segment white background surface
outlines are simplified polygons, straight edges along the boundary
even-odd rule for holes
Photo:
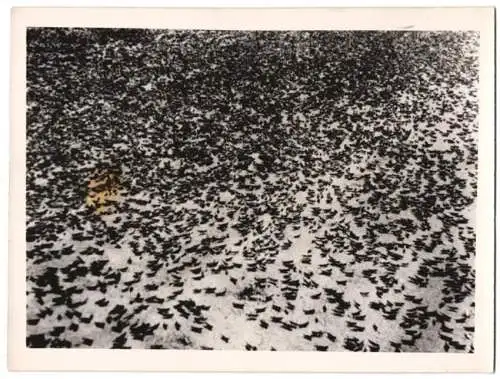
[[[143,7],[150,6],[161,7],[166,6],[189,7],[230,6],[234,7],[265,6],[283,7],[298,6],[432,6],[485,6],[496,5],[495,1],[405,1],[342,1],[294,0],[284,1],[273,0],[237,1],[183,0],[179,1],[153,0],[86,0],[55,0],[51,1],[33,0],[0,0],[0,38],[2,50],[0,77],[0,93],[3,99],[0,103],[2,119],[0,126],[0,204],[2,210],[0,214],[0,240],[3,244],[0,255],[0,267],[3,271],[0,275],[2,283],[0,295],[0,367],[1,377],[12,378],[88,378],[89,372],[73,373],[8,373],[6,367],[6,335],[7,327],[6,323],[7,283],[8,202],[9,122],[9,85],[10,69],[9,65],[10,43],[10,7],[17,6],[111,6]],[[140,374],[151,378],[191,378],[201,375],[211,378],[223,377],[228,378],[244,377],[248,378],[265,377],[271,378],[286,377],[291,374],[224,374],[220,373],[200,374],[159,373],[155,374],[123,373],[93,373],[92,376],[100,378],[134,378]],[[342,374],[335,377],[359,378],[369,374]],[[385,377],[387,374],[370,374],[376,377]],[[431,374],[424,377],[437,377],[441,375]],[[303,377],[310,374],[297,375]],[[472,377],[480,377],[473,374]]]

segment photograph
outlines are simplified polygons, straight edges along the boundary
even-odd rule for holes
[[[478,197],[481,113],[481,36],[480,30],[399,28],[374,29],[260,28],[243,28],[99,26],[27,25],[24,29],[24,176],[23,253],[25,286],[24,348],[31,351],[94,350],[235,351],[288,352],[345,353],[427,353],[467,357],[477,352],[477,254],[488,252],[478,250]]]

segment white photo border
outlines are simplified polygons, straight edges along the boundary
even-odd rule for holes
[[[11,63],[11,136],[9,238],[8,367],[15,371],[163,371],[273,372],[491,372],[493,368],[494,340],[494,196],[495,140],[494,87],[495,79],[494,62],[494,7],[472,7],[466,8],[187,8],[12,8]],[[365,353],[281,351],[275,352],[253,351],[141,350],[87,349],[35,349],[26,347],[26,254],[25,227],[26,121],[25,102],[26,80],[26,28],[35,27],[114,27],[147,28],[253,30],[472,30],[480,31],[479,158],[477,212],[475,353]]]

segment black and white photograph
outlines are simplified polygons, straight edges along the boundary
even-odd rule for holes
[[[477,223],[480,110],[480,32],[476,30],[353,30],[287,30],[132,27],[28,26],[25,35],[25,292],[25,348],[30,349],[100,349],[339,352],[446,353],[474,354],[476,348]]]

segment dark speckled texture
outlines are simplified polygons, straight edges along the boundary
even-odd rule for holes
[[[474,331],[474,286],[477,102],[478,34],[457,32],[255,32],[29,28],[27,68],[27,347],[373,351],[472,352]]]

